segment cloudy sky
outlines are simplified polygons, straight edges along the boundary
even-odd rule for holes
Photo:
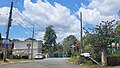
[[[110,21],[114,19],[117,21],[119,19],[120,13],[120,0],[4,0],[0,0],[0,33],[1,33],[3,37],[5,37],[7,28],[7,24],[9,12],[10,6],[11,1],[15,2],[14,3],[13,13],[12,18],[12,24],[9,36],[10,39],[19,38],[17,39],[22,39],[22,40],[29,37],[32,37],[32,29],[34,25],[35,27],[35,38],[38,39],[43,39],[44,34],[45,30],[45,26],[46,27],[50,25],[53,25],[57,35],[57,42],[60,42],[64,38],[69,35],[74,35],[79,39],[80,28],[79,21],[80,18],[79,15],[81,11],[83,15],[83,25],[87,30],[87,28],[91,28],[98,24],[102,21],[106,21],[108,20]]]

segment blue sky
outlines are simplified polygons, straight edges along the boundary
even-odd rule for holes
[[[120,0],[0,0],[0,32],[4,38],[7,27],[7,22],[9,11],[11,1],[15,2],[14,3],[14,7],[12,19],[13,19],[11,28],[9,36],[10,39],[18,38],[19,39],[24,39],[32,36],[32,28],[34,23],[35,29],[35,38],[38,39],[43,39],[45,28],[46,27],[49,25],[53,25],[58,37],[56,41],[60,41],[67,36],[73,34],[71,35],[75,35],[78,39],[79,37],[79,32],[80,28],[79,23],[79,13],[82,12],[83,14],[83,26],[86,28],[91,28],[95,25],[100,23],[101,20],[111,20],[113,19],[118,20],[119,18],[119,13],[120,8],[119,4]]]
[[[72,13],[74,13],[79,10],[79,9],[81,5],[82,2],[84,5],[88,5],[90,1],[88,0],[70,0],[72,1],[68,0],[47,0],[48,2],[54,6],[54,2],[60,3],[61,5],[65,6],[70,9]],[[13,1],[15,3],[14,6],[15,7],[19,8],[20,11],[24,10],[24,5],[23,7],[24,3],[24,0],[4,0],[0,0],[0,7],[8,6],[9,8],[11,1]],[[36,3],[36,0],[31,0],[31,2]],[[43,2],[46,0],[42,0]]]

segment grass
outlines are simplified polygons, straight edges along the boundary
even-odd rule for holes
[[[93,64],[92,61],[88,60],[88,61],[83,62],[82,66],[86,68],[105,68],[107,67],[102,67],[96,64]],[[78,57],[72,57],[67,60],[73,63],[76,63],[78,61]]]
[[[8,62],[5,62],[1,60],[0,59],[0,64],[6,64],[11,63],[24,62],[29,62],[34,60],[32,60],[20,59],[12,59],[8,60]]]
[[[74,57],[76,56],[69,58],[68,61],[73,62],[73,63],[78,61],[78,57]]]
[[[86,68],[105,68],[107,67],[102,67],[98,65],[94,64],[90,65],[84,64],[83,66]]]
[[[9,62],[18,62],[25,61],[29,61],[31,60],[21,59],[10,59]]]
[[[5,64],[7,63],[0,60],[0,64]]]

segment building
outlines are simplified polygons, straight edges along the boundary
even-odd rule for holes
[[[30,40],[26,40],[28,41],[14,41],[13,55],[31,55],[31,53],[32,41]],[[39,41],[35,41],[37,40],[33,41],[33,58],[36,54],[37,53],[42,53],[42,41],[41,40]]]

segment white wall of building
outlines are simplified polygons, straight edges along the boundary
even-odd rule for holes
[[[31,51],[28,53],[32,53],[31,52],[32,41],[15,41],[14,44],[14,48],[13,52],[15,53],[16,52],[26,52]],[[39,52],[40,53],[42,53],[42,41],[33,41],[33,56],[35,56],[35,54]],[[29,51],[27,45],[31,45],[30,48],[30,49]]]

